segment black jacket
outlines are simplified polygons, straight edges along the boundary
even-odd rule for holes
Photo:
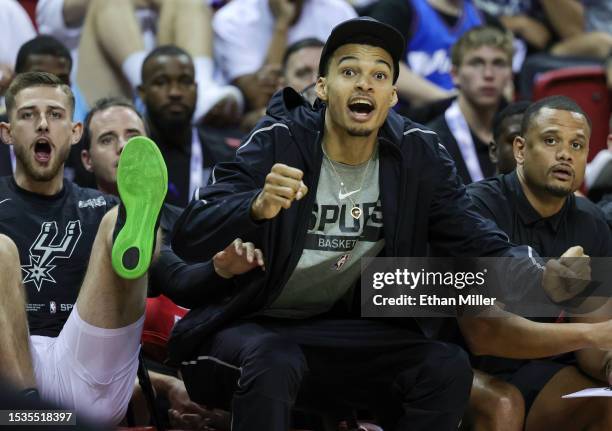
[[[291,275],[302,253],[309,218],[314,204],[323,154],[321,144],[324,127],[325,110],[323,106],[313,108],[292,89],[284,89],[272,98],[266,115],[257,126],[244,140],[233,162],[220,164],[215,167],[211,179],[212,183],[200,190],[174,226],[172,245],[178,255],[187,261],[206,261],[237,237],[253,242],[264,252],[266,271],[255,270],[224,283],[208,284],[201,292],[212,300],[208,305],[193,310],[175,326],[169,347],[172,361],[190,359],[204,338],[232,321],[263,309],[274,301]],[[426,256],[429,243],[449,256],[500,256],[525,255],[527,251],[512,248],[505,234],[475,211],[463,185],[457,176],[454,164],[435,133],[391,111],[379,132],[380,180],[380,196],[382,201],[385,247],[381,256]],[[302,170],[309,193],[273,219],[259,223],[250,218],[251,204],[263,187],[266,177],[275,163],[282,163]]]

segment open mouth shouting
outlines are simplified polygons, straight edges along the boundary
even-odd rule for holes
[[[50,161],[52,152],[52,146],[49,140],[43,137],[44,138],[39,138],[35,141],[34,150],[34,157],[37,162],[44,164],[48,163]]]
[[[372,118],[375,108],[375,104],[371,99],[361,96],[355,97],[349,100],[348,107],[350,114],[351,118],[359,122],[366,122]]]

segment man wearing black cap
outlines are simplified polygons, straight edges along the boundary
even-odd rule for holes
[[[427,339],[433,332],[426,322],[411,320],[398,322],[363,320],[350,313],[350,304],[360,302],[355,288],[360,276],[360,258],[371,256],[426,256],[428,242],[452,255],[510,255],[518,250],[511,248],[505,235],[476,214],[455,173],[454,165],[435,134],[389,110],[397,101],[395,82],[405,41],[393,28],[367,17],[344,21],[333,30],[321,54],[316,92],[319,100],[314,109],[291,88],[275,94],[268,108],[268,114],[245,139],[234,161],[215,166],[211,184],[195,193],[196,197],[176,223],[172,247],[184,259],[194,261],[209,260],[214,251],[237,236],[263,249],[266,271],[258,269],[230,279],[217,278],[216,296],[210,304],[192,310],[175,328],[170,344],[171,360],[182,363],[182,373],[192,399],[197,402],[231,401],[233,430],[287,431],[293,404],[324,409],[344,415],[347,406],[367,405],[387,430],[456,430],[469,396],[472,374],[466,355],[459,347]]]

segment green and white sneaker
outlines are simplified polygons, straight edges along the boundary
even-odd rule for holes
[[[115,272],[121,277],[127,279],[137,279],[146,273],[150,265],[156,241],[156,233],[159,222],[159,216],[167,191],[168,180],[167,169],[162,155],[155,142],[145,137],[139,136],[130,139],[122,151],[119,161],[117,172],[117,185],[121,201],[114,233],[111,260]]]

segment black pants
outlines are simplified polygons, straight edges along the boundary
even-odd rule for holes
[[[205,404],[231,399],[233,431],[286,431],[290,426],[290,416],[293,405],[315,408],[340,409],[346,406],[365,406],[375,414],[386,430],[422,430],[433,431],[456,430],[468,402],[472,381],[472,370],[466,354],[459,346],[426,339],[416,331],[367,320],[306,320],[291,322],[284,320],[267,319],[255,321],[242,321],[220,331],[202,347],[198,359],[182,367],[183,376],[192,400]]]

